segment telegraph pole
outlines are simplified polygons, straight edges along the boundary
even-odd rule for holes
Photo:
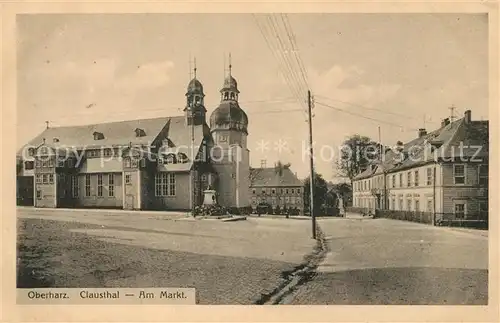
[[[308,110],[309,132],[309,142],[310,164],[310,208],[309,206],[312,222],[312,238],[316,240],[316,220],[314,212],[314,172],[313,151],[312,128],[312,106],[311,93],[308,89]]]

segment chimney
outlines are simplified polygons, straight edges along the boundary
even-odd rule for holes
[[[403,150],[403,146],[404,146],[402,141],[397,141],[396,147],[397,151],[401,151]]]
[[[418,129],[418,138],[420,138],[428,134],[427,133],[427,132],[425,128],[422,128]]]
[[[449,123],[450,125],[450,119],[448,118],[446,118],[442,120],[441,127],[444,127],[448,125]]]
[[[466,124],[469,124],[471,121],[471,110],[466,110],[464,114],[464,120]]]

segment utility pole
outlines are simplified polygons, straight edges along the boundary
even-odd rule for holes
[[[314,212],[314,172],[313,151],[312,128],[312,106],[311,93],[308,89],[308,110],[309,132],[309,142],[310,164],[310,208],[309,206],[312,222],[312,238],[316,240],[316,220]]]

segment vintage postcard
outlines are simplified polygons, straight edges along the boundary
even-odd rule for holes
[[[498,321],[498,161],[498,8],[496,2],[454,3],[332,3],[328,4],[272,3],[183,4],[165,3],[39,3],[8,3],[2,6],[3,152],[3,305],[6,321],[383,321]]]

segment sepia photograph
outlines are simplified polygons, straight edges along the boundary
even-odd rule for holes
[[[487,13],[109,13],[17,14],[15,20],[16,68],[16,212],[16,286],[19,304],[55,303],[74,304],[102,301],[108,304],[149,304],[260,305],[489,305],[489,217],[489,191],[490,177],[489,158],[489,18]]]

